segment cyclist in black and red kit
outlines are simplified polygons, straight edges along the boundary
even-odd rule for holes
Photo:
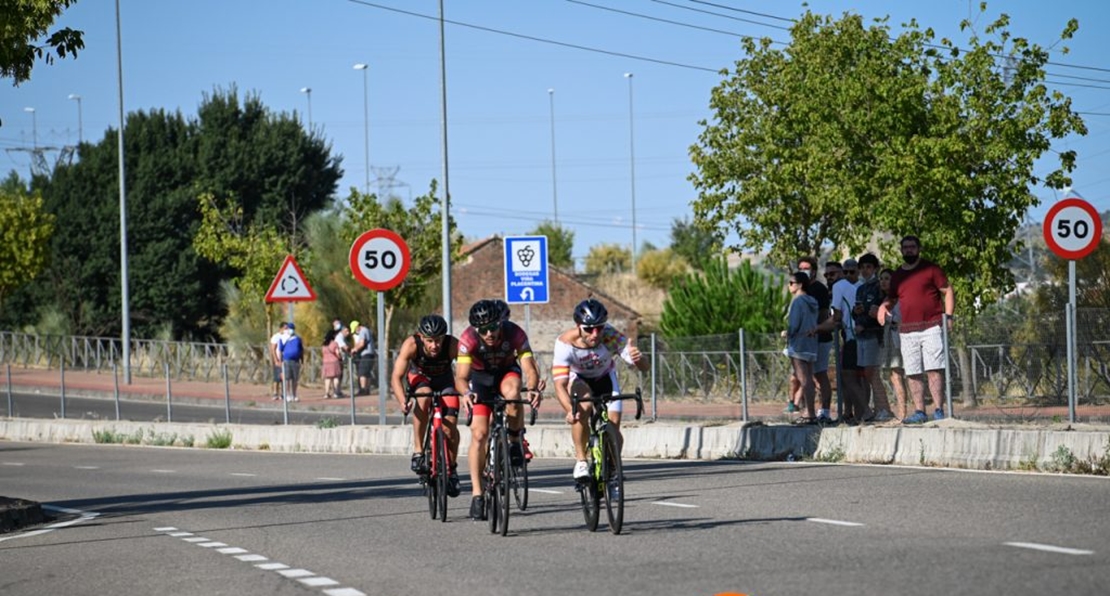
[[[534,408],[538,406],[542,398],[537,390],[540,374],[525,331],[515,324],[503,318],[503,310],[493,300],[480,300],[471,307],[469,314],[470,326],[460,336],[455,375],[455,388],[463,395],[462,406],[473,413],[468,460],[473,494],[470,517],[481,520],[485,510],[480,479],[485,463],[489,430],[490,405],[498,394],[508,400],[521,399],[522,389],[530,393],[529,398]],[[506,407],[509,429],[510,457],[514,466],[521,466],[524,460],[520,434],[524,425],[523,408],[518,404],[511,404]],[[527,377],[527,384],[522,377],[522,368]]]
[[[459,479],[456,468],[459,437],[457,422],[459,407],[459,396],[456,390],[451,366],[458,354],[459,340],[448,334],[447,323],[443,317],[434,314],[423,317],[419,323],[417,333],[409,337],[402,343],[395,361],[391,379],[392,393],[406,415],[412,403],[406,399],[405,383],[418,395],[430,395],[434,390],[450,394],[441,395],[444,409],[443,425],[448,435],[448,447],[451,453],[447,493],[451,498],[459,495]],[[416,397],[413,421],[413,434],[414,446],[411,464],[412,471],[418,474],[424,473],[423,440],[426,426],[429,421],[430,397]]]

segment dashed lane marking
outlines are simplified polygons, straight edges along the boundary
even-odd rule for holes
[[[84,470],[95,470],[100,469],[100,466],[74,466],[75,469]]]
[[[257,474],[251,473],[240,473],[234,472],[236,473],[230,473],[231,476],[244,477],[253,477],[257,476]]]
[[[23,466],[26,464],[22,462],[3,462],[4,467],[5,466],[11,466],[18,467]]]
[[[821,518],[806,518],[806,521],[849,527],[861,527],[865,525],[862,523],[846,521]]]
[[[162,469],[154,469],[150,470],[152,473],[169,474],[175,473],[175,471],[174,470]]]
[[[329,481],[333,482],[338,481],[342,481],[346,480],[345,478],[335,477],[319,477],[314,480],[323,481]]]
[[[657,505],[674,507],[681,508],[698,508],[698,505],[680,503],[667,501],[658,501],[651,504]]]
[[[1092,555],[1095,551],[1056,546],[1038,543],[1022,542],[1005,542],[1004,544],[1008,546],[1061,554],[1076,555]]]
[[[171,526],[153,528],[157,532],[164,533],[168,536],[181,538],[184,542],[193,543],[205,548],[209,548],[221,554],[230,555],[242,562],[254,563],[255,568],[267,571],[274,571],[286,578],[295,580],[305,586],[316,588],[322,588],[332,586],[340,586],[321,590],[327,596],[366,596],[366,594],[356,589],[348,587],[342,587],[339,581],[323,576],[318,575],[313,571],[301,568],[294,568],[284,563],[278,562],[272,562],[265,556],[248,552],[246,549],[211,540]]]
[[[553,494],[558,495],[563,494],[563,491],[553,490],[547,489],[529,488],[529,492],[548,494]]]

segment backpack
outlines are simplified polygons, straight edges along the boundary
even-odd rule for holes
[[[283,361],[297,361],[301,360],[303,353],[303,346],[301,338],[297,335],[294,335],[283,343],[281,347]]]

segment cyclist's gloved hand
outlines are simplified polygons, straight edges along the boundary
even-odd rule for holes
[[[413,404],[413,400],[409,400],[402,404],[402,412],[405,417],[411,412]]]
[[[473,408],[474,402],[477,396],[472,392],[467,392],[463,397],[462,401],[462,405],[466,413],[470,414]]]
[[[572,410],[566,414],[566,422],[569,424],[574,424],[578,419],[578,412]]]

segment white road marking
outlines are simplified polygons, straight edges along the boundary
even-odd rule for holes
[[[563,491],[545,489],[529,488],[530,493],[531,492],[547,494],[554,494],[556,495],[563,494]]]
[[[174,470],[162,469],[151,469],[153,470],[149,470],[153,473],[158,473],[171,474],[176,472]]]
[[[189,538],[183,538],[184,542],[195,543],[206,542],[210,542],[210,539],[202,537],[193,537]]]
[[[322,591],[328,596],[366,596],[366,594],[358,590],[351,588],[336,588]]]
[[[1026,542],[1004,542],[1005,545],[1060,554],[1079,555],[1092,555],[1095,551],[1055,546],[1051,545]]]
[[[346,480],[345,478],[333,477],[319,477],[315,480],[322,481],[342,481]]]
[[[208,542],[198,543],[198,546],[209,548],[225,547],[229,546],[225,543],[214,541]]]
[[[296,568],[298,569],[291,569],[279,570],[278,573],[285,577],[290,578],[300,578],[314,576],[317,574],[305,569]]]
[[[849,527],[861,527],[865,525],[862,523],[820,518],[806,518],[806,521]]]
[[[75,469],[86,470],[96,470],[101,468],[98,466],[74,466]]]
[[[255,565],[255,567],[265,570],[274,570],[287,569],[290,567],[282,563],[266,563]]]
[[[17,467],[26,465],[24,464],[26,463],[19,462],[3,462],[3,465],[8,466],[15,466]]]
[[[264,556],[256,554],[245,554],[234,557],[241,561],[248,562],[252,562],[265,561],[269,559]]]
[[[96,518],[100,515],[98,512],[89,512],[73,509],[59,507],[48,505],[42,505],[43,509],[79,516],[77,518],[49,525],[41,529],[13,535],[4,537],[0,537],[0,542],[10,540],[35,536],[45,534],[54,530],[70,526],[78,523]]]
[[[160,527],[158,528],[154,528],[154,531],[161,532],[173,532],[179,530],[175,527]]]
[[[339,585],[339,582],[330,578],[319,576],[304,578],[297,580],[306,585],[314,587],[325,586]]]
[[[190,532],[170,532],[168,535],[171,537],[179,537],[194,536],[194,534]]]
[[[222,554],[241,554],[249,552],[247,550],[239,547],[226,547],[217,549],[217,552],[220,552]]]
[[[230,473],[231,476],[248,477],[253,477],[257,476],[257,474],[251,473]]]
[[[674,507],[683,508],[698,508],[699,506],[691,504],[686,504],[674,502],[662,501],[658,501],[651,504]]]

